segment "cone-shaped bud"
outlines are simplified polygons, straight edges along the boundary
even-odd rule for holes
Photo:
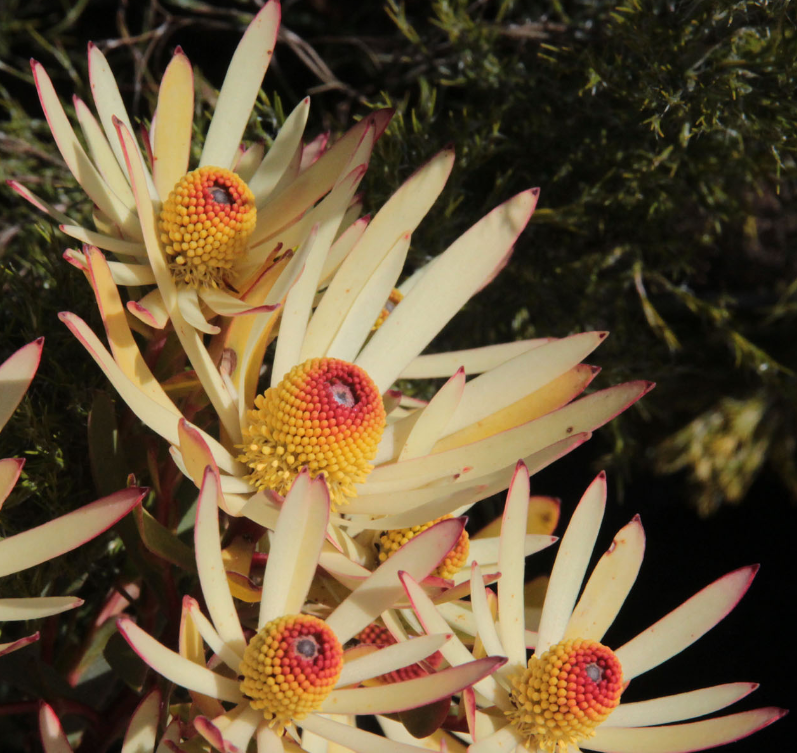
[[[560,642],[538,657],[532,655],[527,668],[513,677],[511,697],[515,709],[506,713],[514,727],[527,738],[527,746],[551,753],[567,752],[568,746],[593,736],[598,725],[605,721],[613,709],[618,705],[623,688],[622,669],[619,661],[612,651],[596,641],[577,639]]]
[[[159,225],[163,247],[167,254],[175,279],[195,287],[225,287],[233,278],[232,267],[245,254],[250,236],[256,224],[256,209],[253,195],[247,184],[231,171],[213,166],[206,166],[185,174],[170,193],[160,212]]]
[[[293,720],[300,720],[319,707],[329,694],[338,680],[343,664],[342,648],[335,634],[321,619],[308,615],[287,615],[269,622],[256,634],[247,647],[239,670],[242,675],[241,691],[249,700],[252,707],[261,711],[271,727],[280,731]]]
[[[356,496],[355,484],[362,483],[373,467],[370,462],[375,456],[385,425],[385,410],[377,388],[364,370],[340,359],[316,358],[294,367],[279,384],[256,398],[255,409],[248,412],[249,427],[244,432],[243,454],[238,458],[253,471],[247,478],[257,489],[270,489],[285,495],[301,469],[307,466],[312,477],[325,474],[333,510]]]

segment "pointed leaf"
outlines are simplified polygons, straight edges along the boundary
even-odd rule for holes
[[[200,166],[211,165],[231,169],[234,163],[235,156],[274,50],[281,17],[281,7],[279,2],[267,2],[247,28],[234,54],[226,73],[224,82],[221,88],[200,160]]]

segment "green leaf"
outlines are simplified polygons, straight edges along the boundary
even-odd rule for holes
[[[96,391],[90,411],[88,425],[89,453],[93,479],[98,492],[102,496],[106,496],[126,487],[127,483],[128,468],[122,447],[120,446],[115,414],[115,405],[109,394],[103,391]]]
[[[117,675],[131,688],[138,693],[142,690],[149,667],[134,651],[120,634],[116,632],[109,638],[103,653],[106,660]]]
[[[181,541],[177,536],[159,522],[140,505],[134,509],[134,517],[139,534],[144,545],[150,552],[188,572],[196,572],[196,566],[194,553],[192,549]]]

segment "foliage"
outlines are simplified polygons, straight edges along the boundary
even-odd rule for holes
[[[644,406],[657,416],[657,429],[626,418],[613,460],[627,470],[644,459],[634,447],[656,443],[703,411],[715,409],[718,394],[754,400],[763,389],[787,416],[776,428],[760,426],[774,444],[795,440],[794,350],[791,346],[797,266],[787,251],[795,232],[794,193],[797,106],[792,95],[797,79],[797,33],[788,2],[530,2],[476,3],[452,0],[423,5],[391,1],[386,8],[401,36],[366,37],[372,18],[354,18],[375,63],[348,80],[356,89],[365,75],[382,93],[363,90],[373,104],[397,107],[397,113],[369,171],[367,196],[379,207],[395,182],[449,140],[457,148],[457,166],[444,199],[412,239],[416,264],[439,252],[473,220],[501,200],[530,185],[542,186],[540,205],[508,268],[437,342],[440,347],[596,329],[610,329],[605,369],[613,379],[643,374],[661,383]],[[326,34],[318,47],[327,61],[344,41],[343,25]],[[795,475],[794,461],[777,461],[777,471],[785,482]],[[700,491],[722,501],[721,488]]]

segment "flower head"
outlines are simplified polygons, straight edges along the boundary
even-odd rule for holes
[[[531,656],[526,669],[511,677],[511,701],[514,708],[506,714],[510,722],[526,739],[538,741],[538,747],[552,753],[558,748],[564,750],[593,735],[596,728],[605,721],[618,704],[623,690],[622,669],[614,653],[605,646],[593,640],[571,639],[557,643],[540,656]]]
[[[370,462],[375,457],[385,424],[385,413],[381,396],[367,374],[359,367],[338,359],[318,358],[294,367],[277,385],[255,399],[255,409],[248,412],[249,426],[243,430],[244,442],[240,459],[252,469],[248,479],[256,489],[270,489],[285,495],[302,468],[308,468],[312,476],[323,474],[327,481],[334,510],[356,495],[355,484],[362,483],[373,467]]]
[[[185,598],[181,635],[201,635],[227,669],[215,672],[206,667],[204,650],[192,650],[193,641],[183,639],[179,655],[159,643],[126,617],[119,622],[120,631],[142,658],[163,676],[188,689],[236,705],[212,719],[198,716],[194,727],[218,750],[245,749],[254,734],[267,751],[286,727],[301,727],[361,753],[390,751],[389,745],[378,737],[328,719],[326,714],[390,713],[420,706],[456,693],[491,672],[502,660],[486,658],[409,681],[372,688],[353,687],[380,674],[397,671],[435,653],[450,637],[450,633],[406,641],[347,661],[342,647],[383,612],[392,607],[402,593],[397,571],[410,570],[421,579],[430,573],[457,540],[463,523],[449,520],[417,537],[411,546],[376,571],[323,619],[303,612],[327,530],[330,500],[324,481],[303,471],[296,479],[280,510],[264,575],[256,635],[247,641],[225,575],[218,533],[218,500],[221,496],[218,474],[210,467],[205,471],[197,511],[195,538],[198,572],[210,619],[204,616],[195,600]]]
[[[753,691],[754,683],[733,683],[641,702],[622,703],[622,694],[631,680],[685,649],[726,616],[746,591],[757,568],[746,567],[722,577],[618,649],[601,643],[636,579],[644,551],[644,536],[638,516],[620,531],[592,573],[578,599],[602,518],[606,494],[605,475],[600,474],[583,496],[562,539],[550,579],[537,633],[525,626],[523,570],[523,539],[529,487],[528,471],[519,464],[508,494],[501,534],[497,611],[491,612],[478,565],[474,563],[471,581],[471,607],[479,641],[487,651],[508,656],[508,664],[473,687],[478,693],[469,721],[472,738],[470,753],[485,753],[522,748],[539,753],[565,753],[582,750],[675,753],[714,747],[746,736],[784,715],[781,709],[765,708],[685,724],[681,722],[718,711]],[[405,586],[425,630],[437,630],[446,622],[412,578],[404,578]],[[470,652],[454,642],[441,651],[464,659]],[[498,713],[503,713],[504,723],[495,723]],[[527,648],[534,650],[527,662]]]
[[[239,670],[242,676],[241,691],[252,707],[263,711],[264,718],[278,730],[293,719],[301,721],[311,712],[317,710],[333,689],[339,679],[343,665],[343,650],[334,632],[320,618],[302,614],[283,616],[272,620],[262,627],[248,644]]]
[[[206,166],[186,174],[177,183],[163,203],[159,218],[162,245],[170,258],[170,268],[176,279],[194,287],[227,287],[231,281],[233,264],[246,253],[249,238],[255,227],[257,212],[253,193],[242,179],[228,169]]]

